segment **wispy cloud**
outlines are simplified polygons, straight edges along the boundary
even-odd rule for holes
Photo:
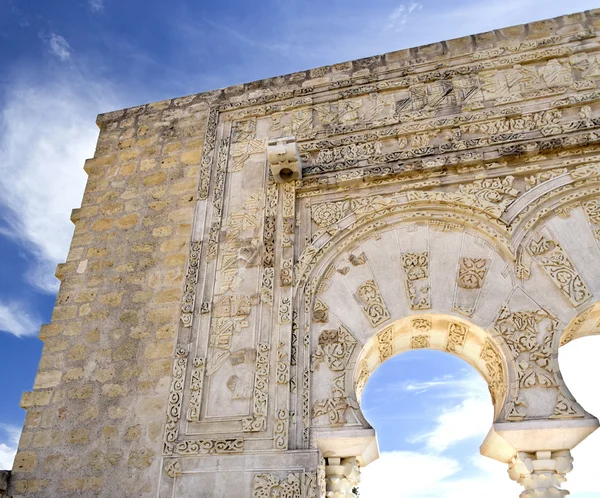
[[[55,33],[51,33],[48,39],[49,49],[50,53],[55,56],[59,59],[64,62],[71,60],[71,48],[69,44],[64,37],[60,35]]]
[[[48,292],[55,292],[59,284],[53,275],[56,264],[65,260],[73,230],[69,217],[71,210],[80,205],[86,178],[83,168],[84,160],[93,154],[98,131],[94,121],[98,112],[119,107],[109,90],[110,84],[105,81],[94,81],[69,67],[68,71],[50,75],[28,74],[17,77],[7,91],[6,105],[0,112],[0,203],[5,206],[4,215],[12,237],[19,240],[33,256],[28,278],[32,285]]]
[[[10,333],[19,337],[33,335],[37,333],[41,324],[41,320],[34,316],[32,316],[25,306],[21,303],[6,303],[0,302],[0,331]]]
[[[412,13],[422,8],[421,4],[416,2],[412,2],[409,4],[401,4],[398,8],[394,9],[387,19],[387,23],[384,29],[393,31],[398,32],[402,31],[407,23]]]
[[[12,469],[13,463],[17,448],[21,432],[20,428],[6,424],[0,424],[0,470],[8,470]]]
[[[90,9],[93,13],[101,12],[104,8],[104,1],[102,0],[89,0],[88,4]]]

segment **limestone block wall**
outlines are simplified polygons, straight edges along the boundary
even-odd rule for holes
[[[204,103],[181,102],[176,105],[165,102],[115,113],[99,118],[100,134],[95,156],[84,165],[89,177],[80,208],[73,210],[74,234],[67,260],[56,269],[61,285],[50,325],[43,326],[39,334],[45,345],[33,391],[23,395],[22,405],[27,415],[14,468],[12,489],[15,494],[50,496],[78,496],[82,493],[118,496],[136,496],[151,492],[155,486],[147,476],[157,475],[177,325],[200,168],[199,162],[208,112]]]
[[[559,344],[599,331],[600,271],[600,42],[600,10],[495,31],[101,115],[97,154],[84,165],[89,177],[81,207],[72,211],[75,231],[67,261],[56,269],[61,285],[51,323],[39,332],[45,344],[34,388],[21,399],[27,414],[10,485],[12,496],[157,496],[322,497],[325,491],[350,493],[359,467],[378,457],[374,432],[360,412],[360,393],[373,370],[390,356],[415,348],[440,349],[465,358],[487,378],[497,415],[484,449],[488,455],[514,466],[542,450],[558,459],[598,426],[596,418],[577,403],[562,380],[557,360]],[[267,144],[281,138],[298,149],[303,177],[276,183]]]

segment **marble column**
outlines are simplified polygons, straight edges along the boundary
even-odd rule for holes
[[[562,498],[570,494],[567,490],[561,489],[562,483],[566,481],[566,474],[573,469],[573,459],[569,450],[561,451],[538,451],[534,453],[519,452],[509,464],[509,476],[524,487],[525,491],[521,493],[520,498]]]
[[[353,498],[356,496],[353,490],[360,481],[360,472],[358,463],[356,457],[348,458],[327,458],[325,467],[326,487],[326,498]]]

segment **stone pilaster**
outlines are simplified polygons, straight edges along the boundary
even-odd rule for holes
[[[356,496],[353,490],[360,481],[360,472],[358,462],[355,457],[348,458],[330,458],[326,459],[326,498],[352,498]]]
[[[524,487],[525,491],[521,493],[520,498],[561,498],[571,494],[566,490],[561,489],[561,484],[566,481],[566,474],[573,469],[573,459],[569,450],[561,451],[538,451],[534,453],[519,452],[509,464],[509,476]]]

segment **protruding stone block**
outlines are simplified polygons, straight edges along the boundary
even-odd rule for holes
[[[302,178],[302,166],[295,137],[290,136],[267,141],[267,157],[270,164],[272,175],[277,183],[282,183],[290,181],[299,180]]]

